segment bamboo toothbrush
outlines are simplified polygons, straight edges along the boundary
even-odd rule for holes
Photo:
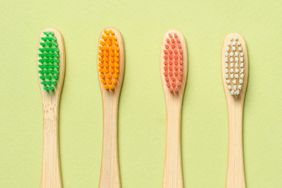
[[[63,86],[64,77],[65,71],[65,55],[63,39],[61,34],[56,30],[51,28],[43,31],[40,36],[40,42],[38,58],[39,75],[40,85],[43,102],[43,115],[44,119],[43,134],[44,139],[43,142],[43,164],[42,169],[41,188],[62,188],[62,185],[60,169],[59,148],[58,140],[59,120],[59,110],[60,98]]]
[[[227,35],[224,41],[224,45],[222,51],[222,76],[226,98],[228,111],[229,127],[229,139],[228,162],[227,179],[226,188],[245,188],[244,164],[243,157],[243,145],[242,141],[243,119],[243,112],[245,95],[247,87],[248,75],[248,62],[247,49],[243,38],[239,34],[235,33],[230,33],[232,34]]]
[[[163,188],[182,188],[183,186],[182,168],[181,155],[181,121],[182,101],[186,83],[187,69],[188,69],[187,60],[187,52],[185,42],[183,35],[179,31],[171,30],[164,34],[164,37],[161,52],[161,73],[162,83],[164,91],[166,104],[166,114],[167,118],[166,137],[165,167],[164,172]]]
[[[119,98],[121,90],[123,80],[124,68],[124,56],[123,41],[120,32],[113,28],[107,28],[102,31],[99,41],[98,63],[98,67],[100,86],[102,96],[103,104],[103,142],[102,161],[99,188],[119,188],[122,186],[120,184],[118,156],[118,141],[117,137],[118,123],[118,110]]]

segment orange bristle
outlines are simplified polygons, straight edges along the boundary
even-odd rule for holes
[[[178,93],[182,86],[183,80],[183,71],[184,67],[183,62],[183,50],[181,42],[178,35],[175,33],[169,33],[167,38],[165,40],[164,48],[163,53],[164,71],[164,75],[167,87],[172,94],[178,94]]]
[[[119,47],[118,40],[115,34],[115,32],[110,29],[105,29],[103,32],[101,37],[99,41],[98,65],[99,69],[99,74],[100,80],[104,88],[108,90],[114,90],[118,83],[119,75],[119,55],[120,57],[119,51]]]

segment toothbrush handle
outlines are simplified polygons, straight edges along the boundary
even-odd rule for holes
[[[117,127],[117,115],[118,101],[117,97],[109,96],[106,95],[105,97],[104,95],[103,106],[104,113],[103,138],[102,164],[101,168],[100,181],[99,187],[102,188],[120,188],[119,164],[118,161],[118,150]]]
[[[62,188],[61,176],[60,169],[59,150],[58,137],[58,106],[50,103],[46,104],[45,102],[44,107],[44,122],[43,135],[44,139],[43,144],[43,164],[42,171],[41,188]]]
[[[181,105],[178,103],[173,103],[169,104],[168,103],[167,112],[167,117],[166,138],[166,145],[165,162],[164,177],[163,184],[163,188],[183,188],[182,162],[181,159],[181,130],[180,132],[181,126]],[[169,101],[166,102],[169,103]]]
[[[242,133],[243,123],[243,105],[241,102],[237,101],[233,101],[232,100],[233,104],[228,106],[231,107],[228,109],[229,115],[229,142],[228,161],[227,182],[227,188],[245,188],[244,166],[243,153]]]

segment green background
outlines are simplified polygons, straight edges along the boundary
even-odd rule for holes
[[[64,34],[67,57],[66,78],[61,103],[61,153],[64,188],[85,188],[98,187],[101,156],[102,124],[101,98],[98,84],[96,64],[97,52],[97,42],[100,31],[107,26],[114,26],[122,32],[125,41],[126,59],[126,69],[120,107],[119,135],[121,176],[123,188],[153,188],[162,187],[162,182],[165,135],[165,111],[164,100],[160,77],[159,62],[161,40],[164,32],[172,28],[182,31],[187,40],[189,57],[189,72],[183,107],[183,126],[182,130],[183,154],[183,167],[186,187],[197,188],[224,188],[227,162],[227,116],[225,98],[221,81],[220,60],[222,43],[225,35],[230,32],[238,32],[245,38],[248,46],[250,69],[249,85],[245,103],[244,138],[247,188],[282,188],[282,20],[282,2],[277,0],[157,0],[132,1],[128,0],[79,0],[50,0],[8,1],[0,0],[0,7],[0,140],[0,188],[37,188],[40,183],[42,148],[42,119],[41,98],[38,85],[36,60],[38,35],[46,27],[56,27]]]

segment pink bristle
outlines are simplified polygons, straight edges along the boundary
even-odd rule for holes
[[[163,55],[164,61],[164,75],[166,83],[168,89],[172,94],[177,95],[182,87],[183,77],[183,67],[184,69],[183,62],[183,53],[182,44],[180,40],[180,37],[176,34],[178,33],[169,33],[167,38],[163,41],[165,41],[164,47],[165,45],[165,49],[163,50],[164,56]]]

